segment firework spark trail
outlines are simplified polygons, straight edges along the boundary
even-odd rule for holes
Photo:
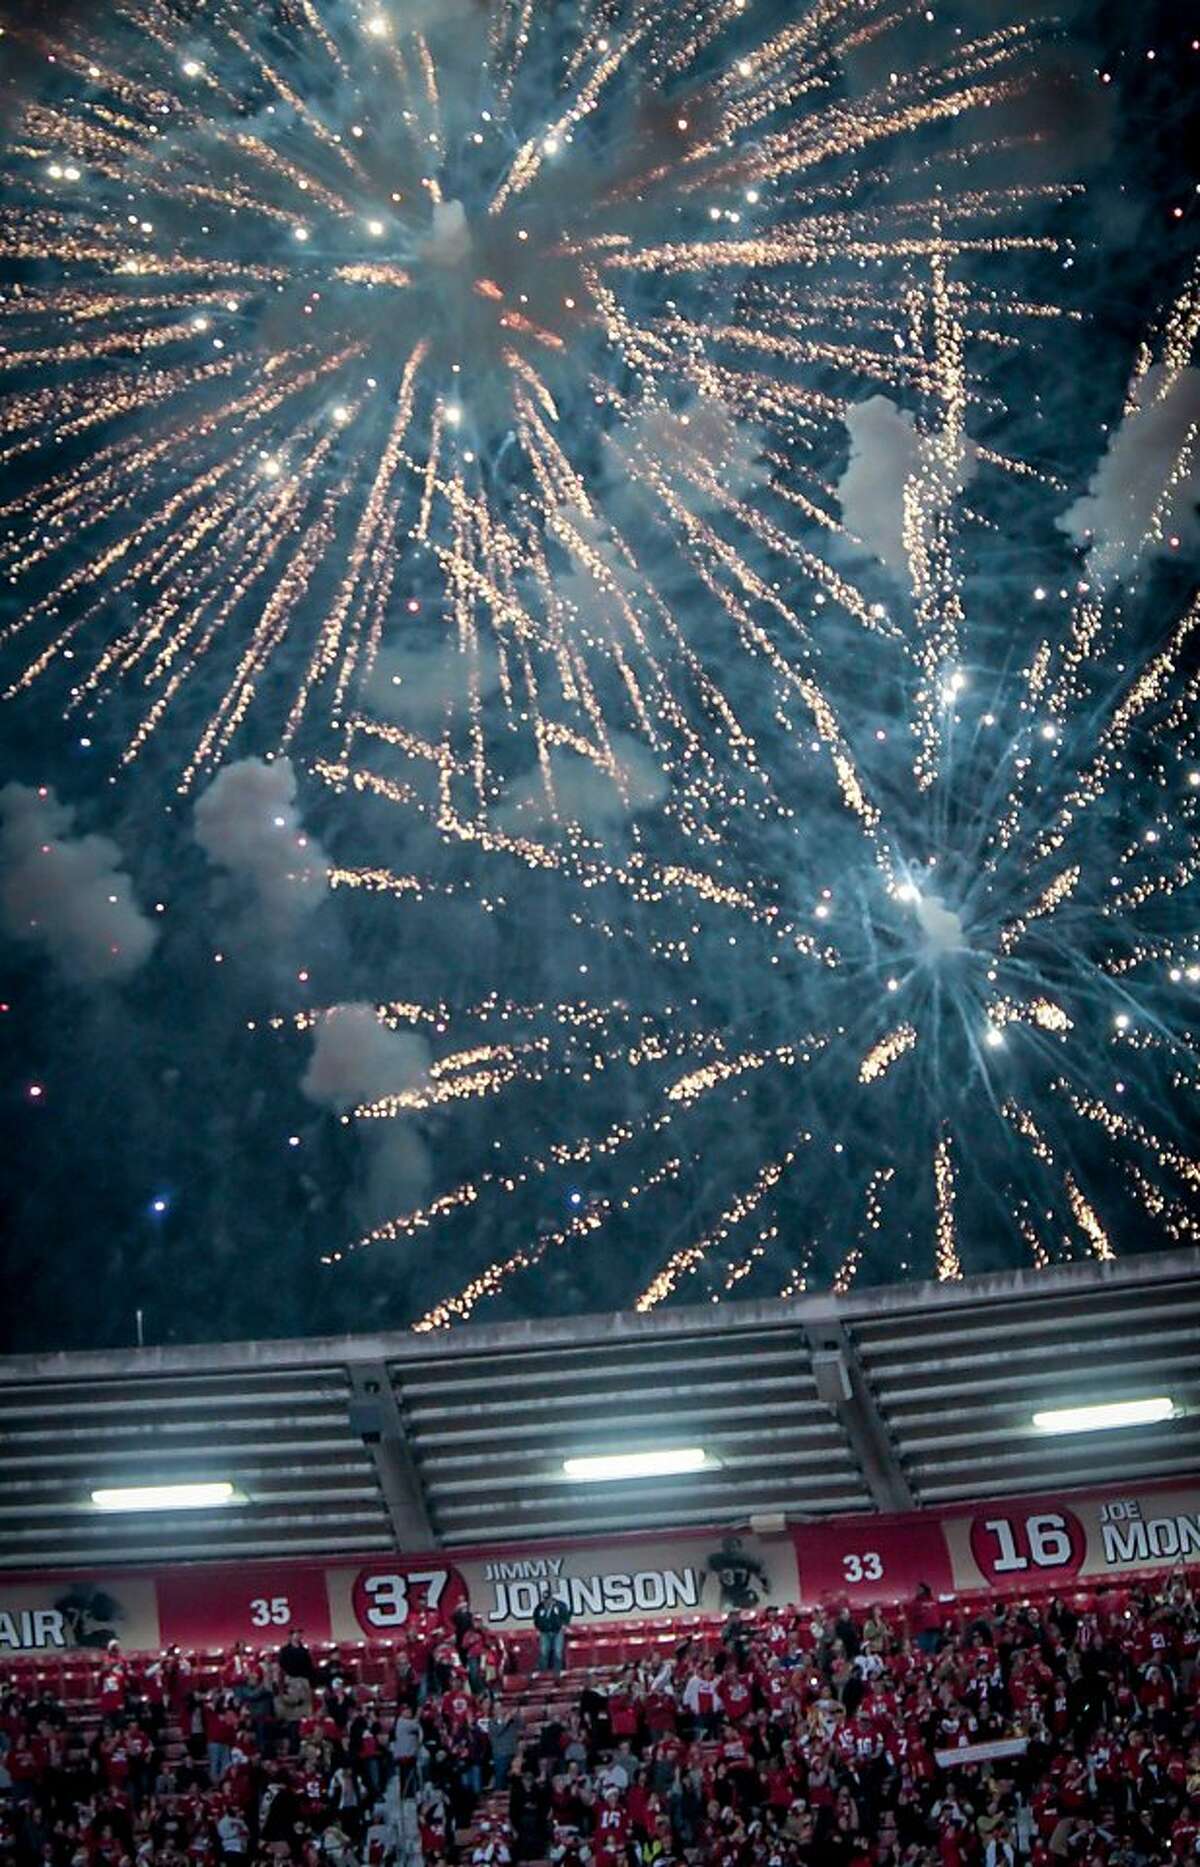
[[[732,1232],[756,1212],[764,1199],[778,1184],[794,1160],[796,1151],[793,1147],[787,1151],[779,1162],[768,1163],[756,1176],[750,1187],[736,1197],[721,1214],[710,1233],[674,1253],[637,1299],[634,1307],[639,1312],[646,1312],[665,1300],[674,1292],[682,1277],[697,1272],[712,1248],[724,1244]]]
[[[290,745],[302,719],[313,687],[329,672],[337,658],[344,630],[360,584],[366,583],[366,602],[384,574],[385,549],[383,523],[394,478],[400,466],[403,445],[412,418],[413,380],[424,353],[419,344],[403,367],[395,417],[353,540],[348,568],[286,722],[281,744]],[[362,602],[355,615],[355,637],[347,650],[335,689],[334,708],[340,713],[356,655],[363,615]]]
[[[801,1289],[822,1264],[839,1289],[903,1252],[956,1278],[998,1218],[1032,1261],[1116,1250],[1125,1216],[1105,1163],[1118,1146],[1133,1211],[1172,1239],[1194,1237],[1197,1178],[1178,1111],[1200,1081],[1185,1001],[1200,955],[1184,911],[1197,871],[1196,603],[1155,631],[1064,546],[1062,611],[1015,616],[1006,635],[976,611],[981,567],[1022,545],[1014,489],[1054,519],[1080,484],[1034,446],[1007,401],[997,357],[1040,358],[1044,329],[1081,314],[1053,297],[1071,178],[996,186],[988,164],[1024,137],[987,129],[1038,75],[1038,33],[1007,27],[853,91],[853,59],[904,28],[883,6],[823,0],[757,27],[738,0],[555,10],[496,0],[485,23],[403,19],[287,0],[258,16],[222,0],[198,23],[171,0],[128,0],[107,29],[65,46],[38,32],[29,46],[56,73],[27,105],[6,153],[0,228],[0,461],[15,477],[0,516],[0,564],[10,584],[6,697],[30,704],[42,690],[90,728],[132,695],[113,762],[135,765],[152,738],[184,791],[245,749],[290,750],[346,820],[329,883],[344,907],[412,918],[411,943],[439,954],[441,909],[470,903],[502,933],[500,964],[522,980],[532,963],[523,911],[553,926],[547,993],[496,994],[517,1035],[500,1045],[447,983],[419,1015],[449,1042],[422,1088],[354,1104],[361,1122],[461,1123],[469,1156],[456,1185],[380,1222],[358,1244],[460,1240],[459,1294],[422,1302],[421,1328],[458,1321],[538,1267],[671,1214],[656,1272],[631,1291],[645,1307],[680,1290]],[[881,396],[906,451],[889,484],[903,560],[864,565],[840,472],[851,415]],[[1200,336],[1200,273],[1133,357],[1122,420],[1187,390]],[[1169,516],[1196,469],[1195,423],[1161,462],[1129,552],[1169,552]],[[513,1204],[569,1167],[596,1180],[583,1210],[537,1234]],[[387,850],[352,849],[358,802],[396,815]],[[586,974],[596,1004],[560,1021],[564,974]],[[495,1200],[509,1202],[500,1254],[478,1264]],[[654,1014],[632,1043],[617,998]],[[699,1179],[718,1133],[724,1185]],[[515,1152],[497,1121],[535,1136]]]
[[[951,1139],[948,1131],[939,1138],[934,1154],[933,1168],[936,1210],[936,1272],[940,1281],[958,1281],[963,1274],[958,1250],[955,1211],[955,1174]]]

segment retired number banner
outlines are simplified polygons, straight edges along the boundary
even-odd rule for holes
[[[270,1647],[298,1629],[310,1642],[401,1640],[414,1617],[432,1613],[448,1621],[458,1605],[467,1604],[486,1626],[509,1635],[529,1630],[534,1604],[543,1585],[568,1602],[576,1631],[600,1632],[607,1625],[672,1622],[774,1606],[901,1601],[925,1582],[938,1597],[1016,1595],[1164,1572],[1179,1562],[1200,1565],[1200,1485],[1200,1479],[979,1503],[899,1516],[862,1515],[797,1527],[768,1539],[737,1530],[625,1536],[601,1542],[389,1554],[358,1560],[187,1565],[158,1570],[0,1576],[0,1655],[95,1653],[116,1637],[127,1651],[152,1650],[172,1642],[191,1649],[225,1648],[237,1640]]]

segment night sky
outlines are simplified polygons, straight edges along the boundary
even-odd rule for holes
[[[942,5],[884,31],[886,8],[863,6],[805,36],[802,9],[754,0],[721,29],[681,8],[547,9],[525,47],[477,6],[313,0],[319,32],[299,4],[0,4],[0,1078],[4,1352],[134,1342],[211,1341],[762,1296],[1116,1255],[1200,1241],[1197,651],[1188,624],[1200,560],[1200,55],[1179,7]]]

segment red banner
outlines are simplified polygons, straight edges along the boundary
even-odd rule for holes
[[[302,1632],[307,1640],[321,1642],[331,1638],[329,1598],[324,1567],[287,1563],[276,1566],[248,1564],[232,1568],[201,1566],[164,1572],[157,1578],[160,1637],[163,1643],[191,1647],[228,1647],[240,1639],[253,1647],[280,1643],[290,1631]]]
[[[781,1536],[759,1537],[742,1530],[636,1534],[596,1543],[564,1543],[378,1556],[357,1561],[269,1561],[92,1574],[0,1576],[0,1654],[99,1651],[114,1636],[131,1652],[173,1642],[190,1649],[226,1648],[239,1638],[257,1647],[279,1644],[290,1631],[302,1631],[309,1642],[377,1642],[402,1637],[411,1617],[433,1612],[446,1618],[465,1601],[488,1627],[511,1633],[529,1630],[534,1603],[544,1586],[567,1601],[580,1631],[646,1620],[660,1624],[777,1605],[907,1600],[926,1582],[935,1596],[1023,1594],[1167,1570],[1180,1561],[1200,1566],[1200,1479],[990,1502],[898,1516],[867,1515],[793,1527]]]
[[[802,1602],[843,1600],[858,1604],[911,1597],[923,1581],[936,1593],[949,1592],[955,1584],[940,1520],[935,1516],[913,1515],[904,1517],[866,1516],[798,1527],[793,1531],[800,1573],[800,1591]]]

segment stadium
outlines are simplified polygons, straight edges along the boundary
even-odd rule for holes
[[[12,1357],[0,1363],[2,1543],[0,1646],[10,1797],[34,1792],[32,1824],[79,1796],[99,1852],[200,1856],[396,1861],[924,1860],[953,1849],[1010,1860],[1187,1858],[1194,1800],[1200,1541],[1200,1270],[1191,1251],[875,1291],[442,1332]],[[1089,1690],[1081,1661],[1104,1655]]]
[[[1169,0],[0,0],[0,1867],[1200,1867],[1200,36]]]

